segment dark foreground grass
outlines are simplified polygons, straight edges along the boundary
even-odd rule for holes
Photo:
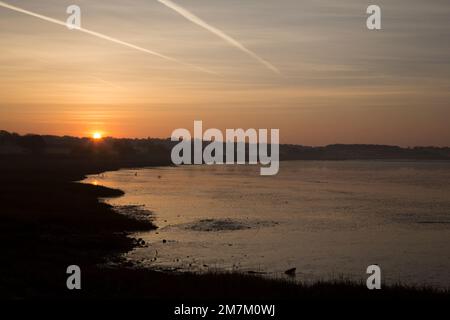
[[[132,232],[156,229],[150,221],[138,220],[116,213],[109,205],[99,202],[98,198],[120,196],[123,191],[76,183],[86,175],[126,167],[157,165],[167,165],[167,162],[140,162],[114,159],[110,160],[92,158],[50,157],[31,158],[27,156],[6,157],[1,156],[0,164],[0,297],[10,299],[56,298],[61,299],[128,299],[203,300],[233,299],[246,300],[352,299],[378,298],[383,299],[449,299],[449,291],[439,291],[429,288],[413,288],[402,286],[390,286],[378,291],[370,291],[362,284],[342,281],[330,282],[319,282],[312,285],[304,285],[285,280],[264,279],[255,275],[236,273],[179,274],[159,272],[127,266],[119,256],[134,248],[138,243],[127,235]],[[82,272],[82,291],[69,291],[66,287],[66,267],[73,264],[80,265]],[[105,267],[105,263],[115,261],[115,267]]]
[[[335,281],[317,282],[309,285],[283,279],[269,279],[254,275],[240,273],[214,272],[203,274],[184,273],[180,274],[163,273],[142,269],[109,269],[97,274],[97,270],[87,276],[93,290],[87,284],[86,291],[79,297],[96,297],[101,287],[103,291],[102,296],[112,298],[139,298],[162,299],[174,299],[180,301],[198,300],[203,301],[227,301],[232,300],[247,301],[270,301],[331,299],[354,300],[379,299],[383,300],[400,299],[449,299],[449,292],[425,287],[421,288],[398,285],[385,287],[381,290],[368,290],[364,284],[347,281]]]

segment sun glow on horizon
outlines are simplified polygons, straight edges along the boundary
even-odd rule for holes
[[[103,137],[102,133],[98,132],[94,132],[92,135],[92,138],[95,140],[99,140],[103,138]]]

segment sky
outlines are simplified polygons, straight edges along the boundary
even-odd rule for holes
[[[22,133],[87,136],[97,131],[116,137],[169,137],[176,128],[193,129],[193,120],[202,120],[204,128],[279,128],[281,142],[308,145],[323,145],[337,143],[369,143],[408,146],[425,145],[450,146],[450,2],[446,0],[370,0],[132,0],[128,1],[110,0],[6,0],[2,2],[61,21],[67,20],[66,8],[73,4],[80,6],[82,28],[121,41],[115,42],[18,12],[0,6],[0,129]],[[366,8],[371,4],[380,5],[382,12],[382,31],[369,31],[366,26]]]

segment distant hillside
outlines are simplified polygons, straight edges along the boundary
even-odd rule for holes
[[[173,142],[168,139],[127,139],[105,138],[100,141],[95,141],[89,138],[63,137],[43,135],[20,135],[0,130],[0,155],[28,155],[39,156],[48,155],[90,158],[103,158],[133,161],[137,163],[170,163],[170,151],[177,142]],[[426,147],[402,148],[397,146],[379,145],[353,145],[335,144],[322,147],[313,147],[297,145],[280,145],[280,160],[287,160],[403,160],[450,160],[450,148]],[[204,142],[204,147],[209,143]]]
[[[402,148],[397,146],[381,145],[353,145],[335,144],[322,147],[311,147],[295,145],[280,145],[280,158],[284,160],[376,160],[392,160],[396,159],[413,160],[450,160],[450,148],[426,147]]]

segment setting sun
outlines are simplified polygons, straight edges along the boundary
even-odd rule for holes
[[[93,136],[92,134],[93,139],[97,140],[102,139],[102,134],[99,132],[95,132],[94,134],[93,132]]]

